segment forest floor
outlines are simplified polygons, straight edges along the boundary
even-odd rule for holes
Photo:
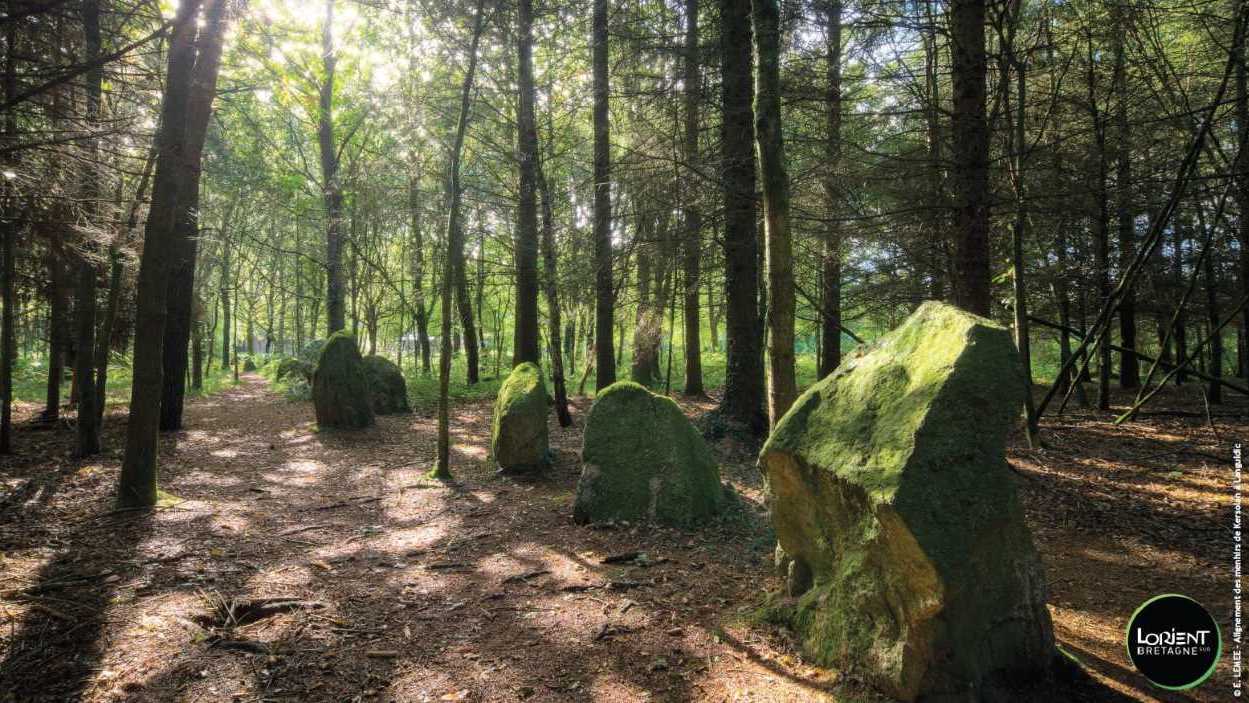
[[[434,420],[425,416],[383,417],[372,430],[349,434],[318,433],[309,403],[287,402],[251,374],[239,386],[188,404],[187,430],[163,438],[161,487],[183,500],[150,512],[115,512],[110,505],[120,452],[89,462],[72,461],[70,428],[18,428],[18,455],[0,462],[0,700],[173,701],[874,701],[854,680],[804,664],[789,639],[749,618],[766,590],[778,587],[751,450],[728,439],[716,443],[725,475],[742,497],[741,509],[713,527],[687,532],[618,525],[613,530],[574,526],[570,518],[586,400],[576,402],[574,427],[551,429],[555,466],[547,475],[527,481],[497,477],[487,462],[491,403],[477,400],[452,408],[454,482],[444,485],[423,478],[433,454]],[[1249,405],[1236,398],[1208,418],[1195,387],[1162,403],[1170,413],[1119,428],[1086,412],[1044,422],[1045,450],[1010,449],[1027,513],[1046,566],[1057,639],[1085,668],[1053,700],[1223,700],[1231,697],[1228,656],[1213,679],[1194,692],[1172,695],[1150,687],[1127,663],[1122,637],[1127,616],[1150,595],[1180,591],[1205,603],[1221,622],[1226,654],[1230,622],[1230,458],[1233,441],[1249,435]],[[108,420],[107,447],[122,446],[125,414],[118,408]],[[681,401],[691,416],[714,407],[711,401]]]

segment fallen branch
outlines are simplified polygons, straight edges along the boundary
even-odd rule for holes
[[[524,581],[543,575],[551,574],[549,569],[542,569],[509,576],[503,579],[502,583],[508,583]]]
[[[287,529],[277,534],[280,537],[288,536],[308,531],[323,529],[329,529],[334,527],[334,525],[324,524],[319,524],[315,525],[310,525]]]

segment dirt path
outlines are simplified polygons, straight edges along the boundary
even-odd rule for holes
[[[420,416],[383,417],[372,430],[348,434],[316,433],[309,403],[289,403],[268,391],[262,378],[249,375],[238,388],[188,405],[187,431],[168,438],[162,456],[162,487],[185,501],[151,513],[109,512],[117,456],[84,465],[66,460],[70,432],[36,434],[45,460],[3,465],[11,491],[0,518],[0,700],[294,701],[621,701],[654,700],[764,701],[875,700],[852,682],[802,663],[782,637],[746,623],[763,590],[775,586],[769,567],[771,540],[760,516],[757,481],[743,453],[720,445],[727,475],[742,495],[742,508],[722,523],[696,533],[635,528],[588,529],[570,523],[571,498],[578,473],[579,427],[552,430],[556,467],[533,483],[497,478],[486,464],[490,407],[482,402],[453,408],[453,485],[423,479],[433,452],[434,421]],[[1146,685],[1106,646],[1118,611],[1136,595],[1087,593],[1089,550],[1124,548],[1088,509],[1049,520],[1044,502],[1066,490],[1086,496],[1083,463],[1051,453],[1019,456],[1030,510],[1050,571],[1059,633],[1106,685],[1148,701]],[[1069,700],[1117,700],[1110,687],[1086,683],[1072,688]],[[124,415],[109,419],[108,446],[119,447]],[[1131,576],[1120,550],[1101,569]],[[251,603],[254,612],[235,607],[233,628],[221,605]],[[604,565],[603,559],[635,552],[638,557]],[[1197,491],[1214,491],[1196,475]],[[1183,535],[1171,551],[1186,553]],[[1111,543],[1081,539],[1086,532]]]

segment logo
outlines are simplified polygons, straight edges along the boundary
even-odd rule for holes
[[[1164,594],[1149,599],[1136,610],[1129,621],[1127,632],[1127,647],[1129,658],[1138,671],[1156,686],[1170,690],[1186,690],[1198,686],[1211,676],[1214,671],[1222,649],[1221,636],[1217,625],[1207,610],[1193,599],[1177,594]]]

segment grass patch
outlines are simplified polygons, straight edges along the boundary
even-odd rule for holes
[[[48,374],[47,359],[35,357],[19,359],[15,366],[13,376],[14,400],[41,404],[46,401]],[[130,358],[115,356],[109,364],[105,397],[106,406],[129,404],[133,378]],[[188,397],[201,397],[213,395],[234,386],[233,372],[229,369],[213,368],[204,373],[202,389],[193,389],[188,381],[186,392]],[[63,403],[69,400],[72,383],[72,373],[66,367],[61,384],[60,395]]]

